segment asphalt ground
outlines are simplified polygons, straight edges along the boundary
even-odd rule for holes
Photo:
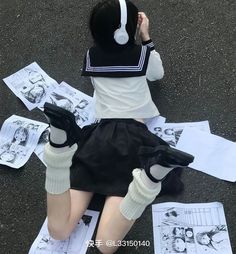
[[[162,115],[166,117],[169,122],[179,122],[209,120],[212,133],[222,136],[236,142],[235,131],[236,107],[235,58],[235,15],[236,11],[235,0],[140,0],[135,2],[141,10],[145,11],[150,18],[151,36],[162,58],[165,70],[165,78],[160,82],[150,84],[152,96]],[[88,79],[80,77],[80,72],[85,51],[92,43],[87,24],[90,9],[98,1],[84,0],[78,1],[72,0],[64,1],[60,0],[42,1],[30,0],[1,0],[0,7],[0,125],[13,114],[15,114],[37,120],[46,121],[39,110],[28,111],[21,101],[12,93],[1,79],[35,61],[52,77],[59,82],[63,80],[87,94],[92,95],[92,87]],[[46,215],[45,193],[44,189],[45,167],[33,154],[25,166],[17,170],[0,165],[0,253],[9,254],[22,254],[27,253],[31,244],[37,235]],[[184,170],[183,179],[185,186],[184,192],[176,197],[168,196],[157,197],[155,203],[170,201],[191,203],[192,202],[207,202],[218,201],[223,203],[225,211],[233,252],[236,253],[236,192],[235,183],[226,182],[194,170]],[[153,240],[151,208],[149,207],[127,235],[126,240],[147,240],[151,241],[151,247],[141,247],[137,249],[130,247],[120,249],[117,253],[153,253]],[[87,253],[98,253],[95,248],[91,248]]]

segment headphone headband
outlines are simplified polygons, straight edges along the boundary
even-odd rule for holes
[[[117,43],[121,45],[125,45],[129,40],[129,36],[126,30],[127,18],[127,9],[126,0],[119,0],[120,8],[120,14],[121,18],[120,23],[120,28],[117,29],[114,33],[114,39],[116,42]]]
[[[121,19],[120,23],[125,26],[127,23],[127,8],[126,1],[124,0],[119,0],[120,5]]]

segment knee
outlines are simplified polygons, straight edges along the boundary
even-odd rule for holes
[[[66,230],[66,228],[59,225],[53,225],[49,223],[48,224],[48,231],[51,237],[56,240],[65,240],[70,237],[70,232]]]
[[[111,254],[115,253],[118,248],[115,244],[115,241],[108,240],[105,238],[101,236],[96,236],[96,238],[95,242],[97,243],[96,246],[100,253],[105,254]]]
[[[109,247],[105,245],[106,246],[102,245],[101,246],[97,246],[97,250],[98,249],[100,253],[105,254],[111,254],[115,253],[118,247],[114,248],[116,247]]]

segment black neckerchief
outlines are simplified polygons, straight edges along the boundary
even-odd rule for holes
[[[100,47],[96,46],[93,47],[88,50],[86,55],[84,61],[82,72],[82,76],[105,77],[129,77],[142,76],[146,75],[147,66],[150,54],[150,48],[146,46],[138,45],[133,45],[135,46],[125,48],[121,50],[115,52],[107,51],[102,50]]]

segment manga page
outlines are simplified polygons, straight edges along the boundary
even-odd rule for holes
[[[156,135],[164,140],[170,145],[175,148],[181,135],[185,127],[196,128],[205,132],[210,133],[209,121],[202,121],[200,122],[196,122],[176,123],[165,123],[161,125],[157,124],[159,123],[153,124],[149,130]]]
[[[152,205],[153,226],[154,238],[154,244],[155,254],[174,254],[178,253],[193,254],[233,254],[228,233],[224,211],[222,204],[218,202],[206,203],[186,204],[171,202]]]
[[[95,120],[95,111],[94,99],[86,94],[77,90],[69,85],[65,82],[62,82],[48,97],[46,100],[48,102],[63,108],[71,112],[75,115],[76,122],[81,128],[86,125],[88,125],[94,122]]]
[[[13,168],[20,168],[26,163],[36,147],[40,136],[43,132],[48,126],[47,124],[29,119],[22,117],[13,115],[5,121],[2,126],[0,133],[0,164],[6,165]]]
[[[155,129],[157,126],[161,126],[165,123],[166,119],[166,118],[161,116],[157,116],[152,118],[147,119],[143,119],[145,120],[145,123],[149,130],[150,131],[153,133],[155,133]]]
[[[29,254],[85,254],[89,245],[88,244],[92,237],[97,223],[98,219],[99,212],[87,210],[82,218],[71,235],[68,239],[63,241],[55,240],[49,235],[47,228],[47,218],[45,221],[37,237],[33,243],[29,251]]]
[[[194,161],[190,165],[190,167],[208,174],[221,179],[229,181],[234,182],[236,181],[236,162],[235,158],[236,152],[236,143],[215,135],[208,133],[195,129],[189,128],[185,128],[178,143],[177,148],[178,149],[191,154],[195,157]]]
[[[44,147],[49,141],[49,128],[47,128],[41,135],[39,139],[38,143],[34,151],[34,152],[36,155],[44,164],[46,167],[46,165],[43,159]]]
[[[44,105],[46,99],[48,94],[52,92],[58,85],[58,84],[55,80],[48,76],[46,72],[45,73],[35,61],[33,63],[20,70],[13,74],[3,80],[6,84],[11,90],[25,105],[29,110],[31,110],[37,107]]]

